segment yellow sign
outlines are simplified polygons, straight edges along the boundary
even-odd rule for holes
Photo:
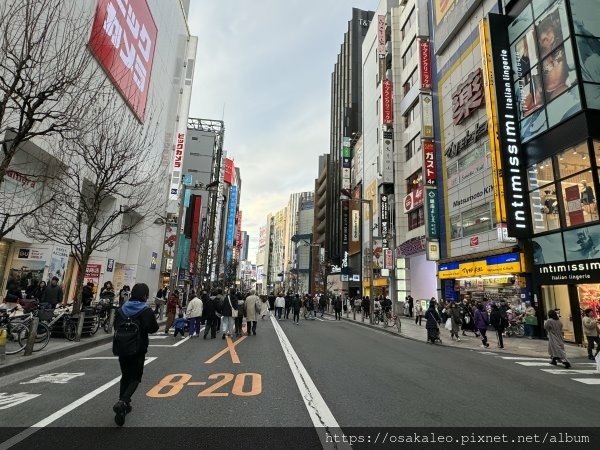
[[[466,278],[493,275],[499,274],[518,273],[523,272],[521,261],[497,264],[490,264],[489,266],[484,258],[483,260],[471,261],[460,263],[457,268],[453,268],[448,270],[438,270],[438,279],[447,279]],[[520,260],[523,259],[521,254]]]
[[[435,13],[436,19],[436,24],[439,24],[440,22],[449,10],[453,4],[455,0],[435,0],[435,7],[436,15]]]

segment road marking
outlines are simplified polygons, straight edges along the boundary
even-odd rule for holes
[[[544,362],[540,361],[541,362],[533,361],[515,361],[515,363],[520,365],[527,366],[547,366],[550,364],[548,360],[545,360],[548,362]]]
[[[31,394],[24,392],[17,393],[13,394],[4,393],[0,392],[0,410],[9,408],[25,402],[41,395],[42,394]]]
[[[119,358],[116,356],[112,356],[114,357],[88,357],[80,358],[80,360],[116,360]]]
[[[77,377],[84,376],[86,373],[51,373],[47,374],[40,375],[32,380],[19,383],[22,384],[51,383],[56,384],[66,384],[73,379]]]
[[[31,426],[20,433],[1,443],[0,444],[0,450],[6,450],[17,444],[37,432],[42,428],[46,427],[83,404],[110,388],[119,382],[121,378],[120,374],[119,376],[108,382],[91,392],[85,395],[79,399],[64,407],[54,413]],[[146,357],[144,365],[148,364],[156,359],[156,357]]]
[[[562,375],[560,374],[587,375],[591,375],[599,373],[595,370],[577,369],[540,369],[543,371],[548,373]]]
[[[233,364],[240,364],[240,360],[234,346],[236,346],[248,336],[241,336],[237,341],[233,342],[229,336],[226,336],[227,347],[221,351],[205,362],[205,364],[211,364],[225,354],[230,353]]]
[[[500,358],[507,360],[520,360],[539,361],[548,361],[548,358],[530,357],[517,357],[503,356]]]
[[[183,339],[182,339],[178,342],[172,345],[174,347],[176,347],[180,345],[186,341],[190,339],[190,337],[188,336]]]
[[[167,339],[165,338],[170,337],[167,335],[150,335],[148,336],[150,340]]]
[[[199,386],[206,385],[206,382],[199,381],[197,382],[188,382],[187,385],[194,386]]]
[[[594,385],[600,385],[600,378],[572,378],[572,380],[580,382],[585,384]]]
[[[345,442],[333,442],[332,435],[342,435],[340,427],[302,363],[282,329],[275,319],[271,317],[272,323],[298,387],[312,421],[315,428],[320,429],[325,428],[325,433],[318,433],[323,449],[333,448],[338,449],[351,449],[351,446]],[[332,442],[327,442],[327,437],[331,438]]]

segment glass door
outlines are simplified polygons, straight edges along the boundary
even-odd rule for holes
[[[559,317],[563,325],[563,332],[564,340],[570,342],[575,342],[575,336],[573,324],[573,319],[569,300],[568,285],[544,285],[541,288],[545,309],[546,312],[552,309],[557,309],[559,313]],[[543,323],[539,325],[543,326]]]

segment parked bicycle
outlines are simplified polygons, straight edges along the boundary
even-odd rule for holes
[[[511,336],[519,337],[523,337],[525,333],[524,330],[524,324],[520,321],[511,321],[505,331],[507,337],[513,337]]]
[[[396,327],[398,332],[400,333],[401,331],[401,322],[400,317],[399,317],[394,313],[390,311],[385,314],[385,317],[383,323],[384,328],[389,327]]]
[[[29,333],[27,326],[27,321],[30,315],[14,316],[18,308],[16,306],[10,309],[4,309],[0,310],[0,328],[6,328],[7,332],[5,347],[5,353],[8,355],[12,355],[18,353],[24,349],[27,341],[22,337]]]
[[[110,327],[110,312],[113,307],[112,302],[107,299],[102,299],[96,304],[95,309],[98,319],[98,326],[102,328],[108,334]]]

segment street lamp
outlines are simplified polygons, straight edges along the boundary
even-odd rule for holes
[[[366,272],[369,278],[369,288],[370,310],[370,323],[373,324],[373,311],[374,307],[373,288],[373,266],[372,262],[373,248],[373,228],[372,223],[373,199],[352,198],[347,192],[342,191],[340,197],[340,201],[354,201],[367,204],[368,206],[368,219],[369,241],[369,245],[367,249],[367,266],[368,270]]]

